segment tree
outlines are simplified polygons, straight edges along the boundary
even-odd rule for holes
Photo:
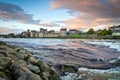
[[[99,30],[97,34],[98,35],[104,36],[107,35],[112,35],[112,32],[109,28],[108,30],[106,29],[102,30],[101,31]]]
[[[111,29],[108,29],[107,34],[108,35],[112,35],[112,33],[113,33]]]
[[[9,33],[8,36],[9,37],[13,38],[15,36],[14,33]]]
[[[94,29],[92,28],[90,28],[87,33],[87,34],[91,34],[91,35],[95,33]]]
[[[102,32],[103,36],[107,35],[107,29],[104,29]]]

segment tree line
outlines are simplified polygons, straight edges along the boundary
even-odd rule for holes
[[[106,29],[96,31],[92,28],[90,28],[87,32],[87,34],[92,35],[96,34],[97,35],[104,36],[108,35],[112,35],[113,32],[109,29],[108,30]]]

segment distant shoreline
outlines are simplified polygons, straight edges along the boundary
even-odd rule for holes
[[[78,36],[80,37],[76,36],[78,37],[73,36],[73,37],[68,36],[64,37],[6,37],[9,38],[34,38],[47,39],[120,39],[120,36],[92,36],[89,35],[85,36]],[[0,37],[1,38],[6,38],[4,37]]]

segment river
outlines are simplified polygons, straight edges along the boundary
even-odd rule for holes
[[[8,44],[17,45],[22,47],[33,53],[33,55],[41,59],[42,60],[51,64],[59,64],[72,65],[79,66],[79,75],[74,73],[65,73],[69,75],[60,78],[63,80],[74,80],[78,78],[82,80],[83,76],[85,77],[84,80],[96,80],[98,79],[93,79],[98,75],[103,77],[104,76],[105,78],[103,80],[105,79],[105,80],[109,78],[109,80],[113,80],[115,79],[119,80],[120,78],[118,74],[120,72],[119,66],[114,66],[110,64],[113,63],[120,58],[120,40],[101,40],[77,39],[49,39],[31,38],[0,38],[0,41],[4,41],[8,43]],[[106,73],[108,73],[108,74],[107,77],[103,75]],[[111,76],[108,77],[108,75],[110,75],[112,74],[112,78]],[[113,74],[113,73],[117,73],[117,74]],[[99,79],[101,80],[103,79]],[[95,75],[96,73],[96,76]],[[95,76],[92,76],[93,75]]]

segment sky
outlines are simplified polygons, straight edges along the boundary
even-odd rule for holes
[[[60,28],[74,29],[76,29],[84,31],[89,29],[90,28],[94,28],[95,30],[102,29],[110,27],[114,25],[119,25],[120,23],[120,0],[0,0],[0,34],[16,33],[16,34],[26,30],[28,29],[33,30],[39,30],[39,28],[44,28],[50,30],[55,29],[53,30],[59,31]]]

